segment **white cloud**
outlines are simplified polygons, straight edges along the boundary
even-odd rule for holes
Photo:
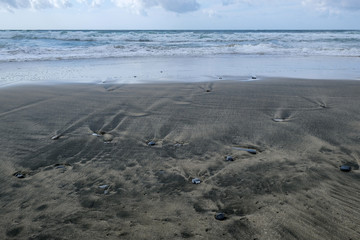
[[[222,4],[224,5],[228,5],[235,4],[244,3],[251,4],[259,2],[259,0],[222,0]]]
[[[92,7],[96,7],[100,6],[106,2],[112,2],[117,6],[121,8],[125,8],[131,11],[139,13],[145,13],[148,8],[155,7],[160,7],[168,11],[179,13],[184,13],[199,10],[200,4],[195,0],[0,0],[0,9],[34,9],[57,8],[64,8],[72,6],[71,1],[77,1],[78,3],[87,5]]]
[[[71,5],[70,1],[68,0],[0,0],[0,8],[10,9],[29,8],[35,9],[54,8],[61,8],[70,7]]]
[[[305,6],[311,7],[316,9],[318,11],[325,13],[334,14],[338,14],[343,11],[345,10],[350,11],[356,11],[360,10],[360,1],[358,0],[303,0],[302,3]]]
[[[104,0],[77,0],[77,2],[85,4],[92,7],[99,7],[106,1]]]
[[[0,9],[5,9],[9,10],[16,9],[35,9],[58,8],[64,8],[73,6],[71,2],[77,2],[92,7],[97,7],[105,5],[109,3],[115,4],[118,7],[122,8],[145,15],[148,10],[155,7],[164,9],[164,10],[177,13],[185,13],[200,10],[205,11],[210,15],[216,15],[221,9],[220,5],[230,7],[233,5],[241,5],[245,4],[252,7],[262,7],[266,5],[278,7],[291,4],[307,6],[322,12],[339,12],[345,10],[353,11],[360,10],[360,0],[0,0]],[[74,6],[78,6],[75,3]]]
[[[293,2],[294,4],[297,3],[301,3],[306,6],[310,6],[322,11],[325,10],[360,10],[360,0],[221,0],[221,1],[223,5],[240,4],[258,5],[271,4],[276,6],[277,5],[279,6]]]
[[[159,6],[168,11],[170,11],[178,13],[182,13],[194,11],[198,10],[200,8],[200,4],[195,0],[110,0],[112,1],[119,7],[129,9],[138,13],[144,13],[147,9],[152,7]]]

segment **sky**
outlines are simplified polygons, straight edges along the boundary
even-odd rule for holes
[[[126,29],[260,29],[360,29],[360,0],[0,0],[0,29]]]

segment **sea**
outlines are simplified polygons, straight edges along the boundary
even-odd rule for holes
[[[360,80],[360,30],[0,30],[0,86],[27,83],[49,84],[66,82],[97,83],[135,83],[184,81],[188,82],[226,80],[257,80],[269,77],[304,78],[319,79],[337,79]]]

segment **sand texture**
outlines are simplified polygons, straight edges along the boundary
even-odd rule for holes
[[[0,239],[235,239],[345,239],[360,239],[360,81],[333,81],[289,79],[266,79],[261,81],[245,82],[183,83],[138,85],[84,85],[22,86],[0,89],[0,150]],[[351,165],[352,172],[343,172],[338,168],[343,164]],[[226,220],[220,221],[215,219],[215,213],[224,213]],[[246,152],[238,148],[253,149],[257,154]],[[201,184],[192,184],[192,178],[199,178]],[[226,161],[226,156],[232,156],[234,161]],[[15,173],[22,174],[24,178],[15,177]],[[156,144],[149,146],[150,140]]]

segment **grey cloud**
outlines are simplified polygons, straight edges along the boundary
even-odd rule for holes
[[[159,4],[166,10],[174,12],[181,13],[189,12],[198,10],[200,7],[199,3],[195,0],[158,0]]]
[[[132,10],[133,11],[135,11],[139,13],[143,13],[148,9],[152,7],[158,6],[168,11],[179,13],[182,13],[194,11],[198,10],[200,8],[200,4],[195,0],[110,0],[113,2],[119,7]]]

